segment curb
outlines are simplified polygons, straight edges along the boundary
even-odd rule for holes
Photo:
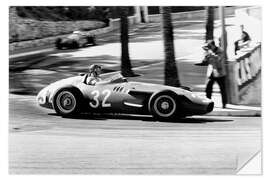
[[[237,105],[235,104],[227,104],[226,108],[223,109],[222,106],[221,97],[220,93],[212,93],[212,100],[214,101],[215,105],[213,111],[207,114],[204,115],[209,116],[227,116],[246,117],[260,117],[261,115],[261,107],[260,105],[242,104]],[[205,92],[200,92],[198,91],[194,93],[196,93],[201,96],[205,97]]]
[[[245,110],[237,109],[233,109],[225,108],[227,109],[218,108],[214,108],[214,109],[211,113],[205,114],[208,116],[229,116],[246,117],[252,117],[250,116],[257,117],[261,117],[261,111],[259,110]]]
[[[27,52],[21,53],[10,55],[9,54],[9,59],[15,59],[23,57],[28,57],[29,55],[29,57],[33,56],[37,56],[44,53],[49,53],[55,51],[55,48],[48,48],[40,50],[39,50]]]

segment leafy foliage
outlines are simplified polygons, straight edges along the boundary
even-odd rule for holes
[[[61,21],[72,20],[70,21],[79,20],[96,20],[105,21],[109,18],[119,18],[120,16],[119,12],[116,7],[112,6],[18,6],[16,7],[17,13],[17,15],[23,18],[27,18],[34,19],[42,21]],[[133,15],[134,12],[133,7],[127,7],[128,12],[128,16]]]

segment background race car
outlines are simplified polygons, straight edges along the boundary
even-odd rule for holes
[[[57,49],[70,49],[84,47],[91,44],[92,45],[96,45],[96,42],[95,37],[96,36],[92,35],[79,31],[74,31],[73,33],[68,36],[64,38],[57,38],[55,42],[55,45]]]
[[[105,80],[101,83],[96,85],[89,85],[85,83],[88,74],[77,76],[65,79],[55,82],[41,90],[37,97],[37,100],[40,106],[53,109],[55,110],[57,114],[64,116],[72,115],[83,112],[98,113],[118,113],[133,114],[152,115],[156,118],[163,119],[168,119],[198,114],[204,114],[212,111],[214,106],[213,101],[204,97],[200,97],[190,91],[181,88],[147,83],[135,82],[128,82],[127,79],[120,75],[116,75],[109,79]]]

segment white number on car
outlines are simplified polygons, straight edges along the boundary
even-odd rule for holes
[[[99,104],[98,98],[100,93],[98,92],[100,91],[94,90],[96,91],[92,91],[91,94],[95,96],[93,98],[94,104],[92,101],[89,103],[92,108],[96,108],[100,105]]]
[[[93,96],[93,101],[92,101],[89,103],[92,108],[97,108],[99,106],[99,102],[98,97],[99,99],[100,93],[100,92],[97,90],[93,91],[90,93],[95,96]],[[106,88],[103,92],[102,90],[101,94],[105,95],[104,99],[102,101],[101,106],[104,107],[111,107],[111,104],[106,102],[109,97],[111,93],[111,91],[107,89]]]
[[[106,95],[105,96],[102,102],[102,107],[111,107],[111,104],[110,103],[106,103],[107,100],[111,93],[111,91],[107,89],[105,90],[101,93]]]

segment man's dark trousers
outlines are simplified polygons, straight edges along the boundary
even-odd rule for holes
[[[220,77],[216,77],[210,76],[208,81],[207,83],[206,90],[206,94],[207,98],[211,99],[213,86],[214,82],[217,82],[220,88],[220,90],[222,97],[222,103],[224,108],[227,103],[227,95],[225,85],[225,76]]]

